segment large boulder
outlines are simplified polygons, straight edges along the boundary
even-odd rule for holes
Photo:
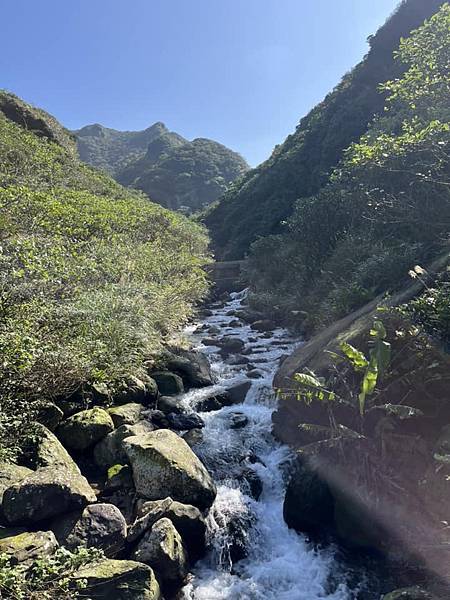
[[[169,496],[181,502],[194,505],[202,509],[208,509],[215,499],[216,489],[213,480],[204,466],[183,439],[170,430],[162,429],[151,433],[127,438],[125,442],[125,449],[132,466],[134,480],[137,492],[143,497],[151,500],[155,500]]]
[[[87,506],[81,513],[78,511],[67,515],[54,521],[51,527],[59,543],[72,551],[78,546],[93,547],[103,550],[107,557],[115,557],[124,546],[127,531],[127,527],[125,519],[118,508],[112,504],[100,503]]]
[[[78,471],[50,466],[41,468],[26,477],[20,482],[8,488],[3,494],[3,510],[8,523],[35,523],[85,506],[96,501],[96,496],[86,479]]]
[[[133,561],[106,559],[98,564],[80,569],[73,577],[74,585],[79,581],[85,581],[88,586],[82,591],[94,600],[161,600],[160,588],[152,569],[147,565]]]
[[[3,502],[3,497],[5,490],[14,485],[19,483],[34,472],[28,468],[9,463],[0,463],[0,520],[3,521],[4,517],[2,508]]]
[[[26,563],[31,562],[36,559],[53,554],[58,547],[58,543],[54,535],[51,531],[39,531],[35,532],[24,532],[14,535],[0,538],[0,554],[6,554],[10,559],[13,564]]]
[[[160,394],[168,396],[175,395],[184,392],[184,386],[182,378],[178,375],[174,373],[167,371],[159,371],[152,374],[152,378],[156,381]]]
[[[250,389],[252,384],[246,380],[245,382],[236,384],[232,386],[226,390],[229,398],[228,403],[225,405],[230,405],[239,404],[244,402],[248,392]]]
[[[171,414],[167,415],[167,420],[170,428],[179,431],[190,430],[195,429],[199,429],[204,428],[205,424],[202,418],[198,414],[194,413],[188,414]]]
[[[266,332],[274,330],[276,328],[276,324],[272,321],[267,319],[262,319],[264,320],[258,320],[253,322],[250,327],[255,331]]]
[[[141,421],[133,425],[129,425],[125,424],[119,427],[110,433],[94,446],[94,459],[96,464],[101,468],[106,469],[116,464],[123,464],[129,461],[124,448],[124,440],[129,437],[139,435],[153,431],[154,427],[149,421]]]
[[[189,351],[178,348],[173,350],[167,357],[166,368],[180,375],[185,383],[189,387],[204,387],[212,385],[214,382],[207,356],[201,352],[195,351]]]
[[[311,534],[317,534],[332,526],[334,515],[334,501],[327,482],[321,477],[320,472],[314,469],[303,460],[298,459],[293,467],[286,491],[283,507],[284,519],[288,526],[299,532]]]
[[[160,580],[168,587],[172,587],[180,584],[186,576],[188,571],[188,561],[182,539],[171,521],[167,518],[162,518],[153,525],[150,531],[146,533],[134,551],[132,556],[135,560],[149,564],[156,572]]]
[[[103,409],[95,406],[94,408],[82,411],[65,420],[57,429],[57,434],[59,438],[66,447],[73,450],[82,451],[87,449],[92,446],[114,430],[114,424],[110,415]]]
[[[171,498],[167,498],[163,500],[153,501],[139,500],[137,504],[138,509],[136,521],[129,527],[127,539],[130,542],[136,541],[161,518],[165,517],[170,519],[181,536],[186,547],[190,558],[195,561],[205,553],[206,522],[198,508],[175,501]]]
[[[115,427],[119,427],[123,425],[133,425],[142,419],[142,414],[145,409],[145,407],[141,404],[133,402],[113,407],[108,409],[107,411],[111,418]]]
[[[32,461],[37,468],[46,467],[58,467],[79,473],[79,468],[56,436],[52,432],[42,425],[36,424],[37,432]]]

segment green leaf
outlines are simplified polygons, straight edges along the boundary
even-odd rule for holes
[[[356,370],[361,370],[367,367],[369,363],[364,354],[360,351],[351,345],[346,342],[342,342],[340,345],[341,350],[350,361]]]

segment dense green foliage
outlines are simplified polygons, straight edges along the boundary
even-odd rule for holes
[[[383,84],[380,90],[387,96],[383,113],[372,122],[366,134],[346,151],[343,159],[326,186],[315,196],[299,200],[283,234],[263,239],[254,244],[250,265],[250,275],[255,292],[254,301],[262,307],[278,306],[283,315],[298,310],[310,329],[325,324],[350,311],[382,292],[392,289],[406,277],[411,265],[422,264],[448,247],[450,224],[450,102],[450,6],[445,3],[438,13],[401,43],[395,58],[405,67],[403,76]]]
[[[202,269],[206,256],[207,237],[201,228],[185,218],[153,204],[136,192],[129,192],[105,175],[83,164],[64,148],[19,126],[0,114],[0,351],[3,357],[0,365],[1,431],[2,443],[8,447],[19,442],[17,435],[23,418],[31,416],[32,403],[71,393],[87,384],[102,385],[110,390],[131,377],[143,375],[145,363],[161,346],[162,341],[184,323],[194,304],[206,291],[206,277]]]
[[[143,191],[154,201],[168,208],[188,212],[196,211],[213,202],[225,191],[230,184],[247,170],[248,166],[242,157],[219,143],[205,139],[197,139],[191,142],[176,133],[169,131],[163,123],[157,123],[142,132],[120,132],[97,125],[88,126],[76,132],[80,157],[88,163],[111,173],[120,183]]]
[[[80,579],[76,585],[71,578],[76,571],[82,567],[102,559],[103,555],[99,550],[79,547],[73,553],[61,547],[54,554],[36,559],[30,564],[16,564],[6,555],[0,555],[0,594],[2,598],[8,598],[16,600],[70,600],[81,597],[85,597],[83,590],[86,586],[86,582]]]
[[[330,170],[337,165],[347,147],[362,135],[375,114],[383,110],[384,95],[379,93],[379,84],[388,79],[394,79],[402,73],[402,63],[393,60],[392,53],[397,48],[400,37],[406,35],[437,10],[444,0],[405,0],[391,18],[370,40],[370,51],[362,62],[346,75],[336,89],[331,93],[301,121],[294,133],[275,149],[271,157],[259,167],[250,171],[228,191],[218,204],[211,208],[205,218],[218,256],[225,259],[242,258],[256,238],[283,232],[283,223],[290,215],[297,200],[317,193],[327,181]],[[326,229],[320,238],[328,235]]]

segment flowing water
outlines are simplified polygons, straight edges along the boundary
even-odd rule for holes
[[[216,391],[221,391],[234,384],[251,381],[252,385],[243,403],[211,412],[200,413],[205,422],[202,441],[194,447],[216,481],[218,494],[207,521],[210,550],[206,558],[195,566],[192,579],[183,590],[183,598],[191,600],[319,600],[348,600],[358,597],[347,583],[345,572],[332,550],[316,550],[304,537],[287,528],[283,518],[283,501],[285,489],[285,475],[291,456],[288,448],[278,443],[271,434],[271,417],[277,403],[271,390],[272,379],[283,354],[288,354],[301,343],[290,337],[286,330],[276,329],[269,338],[252,330],[246,325],[239,327],[225,327],[234,317],[226,314],[240,308],[245,295],[237,293],[224,307],[213,309],[213,315],[203,320],[206,325],[220,327],[221,334],[241,339],[248,350],[247,358],[261,371],[262,377],[254,380],[247,378],[247,365],[231,366],[219,356],[219,347],[202,345],[202,338],[210,337],[206,331],[200,332],[194,326],[188,330],[196,348],[208,354],[217,380]],[[244,469],[257,475],[262,483],[262,493],[257,501],[252,497],[247,482],[238,476]],[[182,397],[187,410],[195,411],[197,404],[212,392],[210,388],[190,391]],[[247,547],[247,556],[233,564],[233,560],[243,547]],[[248,424],[235,430],[236,413],[241,413],[238,419]]]

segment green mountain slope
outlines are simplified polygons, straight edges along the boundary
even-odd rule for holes
[[[145,365],[159,350],[163,341],[185,322],[194,304],[206,291],[206,276],[201,266],[207,261],[207,238],[203,229],[187,219],[150,202],[138,192],[125,189],[105,174],[81,162],[75,153],[72,137],[55,120],[11,95],[1,92],[0,106],[9,105],[7,115],[0,109],[0,345],[2,357],[0,366],[0,450],[10,451],[18,441],[23,417],[29,416],[32,403],[65,396],[88,387],[113,392],[134,378],[145,378]],[[7,118],[25,112],[28,119]]]
[[[225,192],[229,185],[248,169],[248,165],[242,157],[219,143],[205,139],[197,139],[191,142],[174,132],[169,131],[163,123],[156,123],[144,131],[134,132],[123,132],[105,128],[100,125],[91,125],[74,132],[77,138],[79,154],[82,160],[108,172],[122,184],[142,190],[154,201],[168,208],[190,212],[198,210],[214,201]]]
[[[401,75],[403,67],[393,59],[393,52],[397,47],[401,36],[406,35],[436,11],[443,2],[439,0],[407,0],[401,4],[396,12],[370,40],[370,49],[364,60],[351,71],[331,93],[300,122],[295,132],[287,138],[283,144],[275,149],[271,157],[256,169],[250,171],[221,198],[218,204],[210,208],[205,220],[214,242],[216,253],[219,257],[227,259],[241,258],[259,236],[266,236],[281,230],[280,224],[291,214],[296,199],[316,193],[326,182],[331,169],[339,162],[345,149],[363,134],[374,115],[383,109],[384,97],[378,91],[378,84]]]

